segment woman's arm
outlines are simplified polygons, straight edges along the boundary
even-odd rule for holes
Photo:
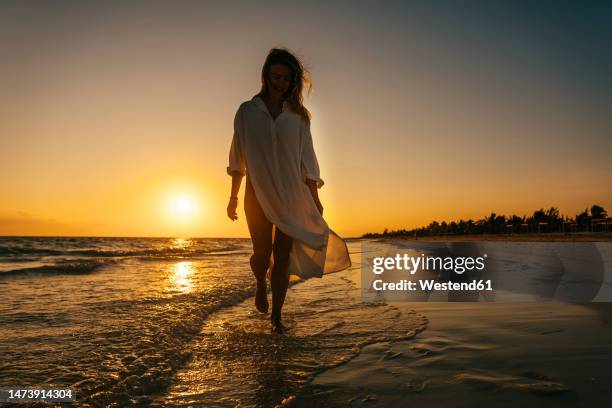
[[[323,214],[323,207],[320,201],[318,194],[317,181],[315,180],[310,179],[306,179],[306,183],[308,186],[311,194],[319,211],[322,216]]]
[[[226,170],[228,174],[232,176],[232,183],[229,201],[227,208],[227,215],[232,220],[236,220],[238,219],[236,210],[238,205],[238,194],[243,176],[246,174],[246,164],[241,141],[241,110],[239,107],[234,119],[234,132],[229,154],[229,164]]]
[[[233,220],[237,220],[237,216],[238,196],[243,176],[240,172],[236,171],[231,172],[232,178],[232,183],[230,196],[229,203],[227,207],[227,214],[229,218]]]

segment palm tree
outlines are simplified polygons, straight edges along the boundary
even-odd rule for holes
[[[598,205],[593,205],[591,208],[591,215],[593,219],[603,219],[607,218],[607,214],[606,210],[602,207]]]

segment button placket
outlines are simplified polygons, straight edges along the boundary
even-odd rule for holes
[[[277,134],[276,127],[276,123],[273,119],[271,122],[272,146],[272,152],[274,159],[273,158],[275,172],[274,177],[276,180],[276,185],[278,186],[278,190],[280,194],[284,194],[284,189],[282,188],[282,184],[279,179],[281,173],[280,172],[278,154]]]

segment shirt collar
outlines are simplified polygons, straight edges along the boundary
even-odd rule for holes
[[[252,100],[259,109],[260,109],[267,114],[269,114],[268,108],[263,100],[260,96],[257,95],[252,98]],[[283,101],[282,112],[285,112],[289,110],[289,104],[287,101]]]

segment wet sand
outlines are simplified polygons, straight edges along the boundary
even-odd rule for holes
[[[505,407],[553,407],[606,406],[612,403],[611,383],[612,379],[612,322],[609,304],[580,305],[559,303],[432,303],[404,304],[399,310],[411,309],[428,317],[428,328],[409,341],[374,344],[364,348],[358,356],[343,366],[327,371],[315,378],[299,399],[299,407],[322,405],[329,406],[374,407],[401,406],[462,407],[486,406]]]

